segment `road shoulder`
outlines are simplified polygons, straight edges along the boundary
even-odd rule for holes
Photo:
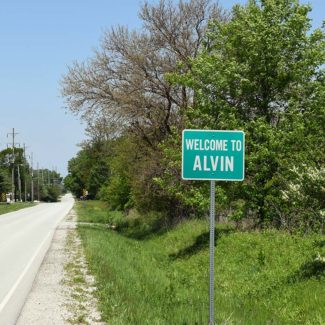
[[[43,262],[16,325],[27,325],[31,324],[35,325],[54,324],[60,325],[65,324],[105,324],[102,320],[97,308],[98,303],[95,297],[96,288],[94,279],[88,272],[82,246],[76,230],[76,213],[72,210],[67,217],[60,223],[55,232],[53,238],[50,248]]]

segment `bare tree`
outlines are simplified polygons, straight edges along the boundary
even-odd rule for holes
[[[171,126],[182,128],[182,110],[186,110],[192,103],[193,95],[189,89],[170,83],[166,75],[174,73],[186,73],[191,67],[191,59],[197,55],[202,46],[209,19],[225,19],[225,14],[219,6],[209,0],[191,0],[187,2],[180,1],[176,6],[170,1],[160,0],[157,5],[150,4],[146,1],[140,11],[139,15],[143,22],[143,28],[139,31],[132,31],[120,26],[112,29],[104,34],[100,48],[95,54],[93,59],[85,63],[74,63],[62,80],[62,94],[66,100],[67,108],[72,112],[81,116],[88,124],[88,132],[93,128],[99,128],[112,136],[117,136],[126,130],[136,133],[152,147],[171,132]]]

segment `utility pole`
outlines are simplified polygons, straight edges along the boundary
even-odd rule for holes
[[[22,198],[21,183],[20,167],[20,159],[18,159],[17,168],[17,172],[18,184],[19,198],[19,202],[22,202]],[[19,147],[20,149],[20,144]],[[21,158],[20,156],[19,158]]]
[[[44,172],[42,167],[41,169],[41,177],[42,185],[44,185]]]
[[[37,176],[37,181],[38,197],[38,201],[40,201],[40,187],[39,189],[40,184],[39,179],[40,177],[39,164],[37,161],[37,173],[38,171]]]
[[[18,162],[17,166],[17,170],[18,182],[19,198],[19,202],[23,201],[22,200],[21,195],[21,182],[20,171],[20,167]]]
[[[24,169],[24,200],[26,203],[27,199],[27,176],[26,159],[26,148],[27,148],[24,142],[24,165],[23,163]]]
[[[33,170],[33,153],[31,153],[31,202],[35,201],[34,200],[34,180],[33,175],[34,177]]]
[[[12,132],[13,133],[8,133],[7,136],[8,138],[8,135],[12,136],[12,157],[11,161],[12,165],[12,199],[15,203],[15,179],[14,175],[15,169],[14,170],[15,160],[15,135],[19,134],[17,133],[15,133],[15,129],[13,127]]]

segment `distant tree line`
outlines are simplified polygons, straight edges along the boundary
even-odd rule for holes
[[[63,190],[62,177],[55,171],[47,169],[32,169],[27,160],[24,153],[24,149],[18,147],[13,149],[9,148],[0,151],[0,201],[6,202],[6,195],[10,195],[11,200],[20,201],[28,201],[37,200],[49,202],[53,202],[57,201]]]
[[[323,230],[325,215],[325,183],[324,152],[325,144],[324,27],[312,30],[309,17],[310,6],[295,0],[251,0],[245,5],[235,5],[229,13],[210,0],[192,0],[175,4],[170,1],[161,0],[156,4],[144,3],[139,12],[143,25],[139,31],[118,26],[104,33],[100,47],[89,61],[72,65],[62,80],[62,94],[66,100],[67,108],[86,122],[88,137],[77,156],[69,161],[69,174],[65,180],[65,186],[78,196],[87,188],[90,197],[107,201],[111,209],[163,212],[172,221],[193,216],[202,217],[208,214],[209,182],[181,181],[181,133],[184,128],[227,130],[243,130],[246,135],[246,176],[243,182],[221,182],[217,184],[216,199],[219,218],[235,221],[239,226],[248,223],[256,227],[276,227],[284,229]]]

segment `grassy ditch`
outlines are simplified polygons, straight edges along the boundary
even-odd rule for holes
[[[139,239],[129,237],[130,232],[121,233],[102,227],[83,225],[78,229],[82,239],[89,267],[97,280],[98,294],[103,318],[110,324],[142,324],[191,325],[208,323],[208,246],[209,238],[207,220],[191,220],[181,223],[172,230]],[[255,232],[237,232],[228,226],[216,226],[215,312],[218,324],[324,324],[325,320],[325,279],[324,274],[325,238],[318,235],[312,235],[307,237],[291,236],[285,233],[275,231]],[[106,210],[97,202],[87,202],[86,206],[79,203],[76,207],[82,221],[93,222],[100,220],[109,221]],[[94,220],[94,210],[97,216]]]
[[[35,203],[25,202],[17,202],[15,203],[8,204],[4,203],[0,203],[0,215],[19,210],[24,208],[31,207],[35,205]]]

